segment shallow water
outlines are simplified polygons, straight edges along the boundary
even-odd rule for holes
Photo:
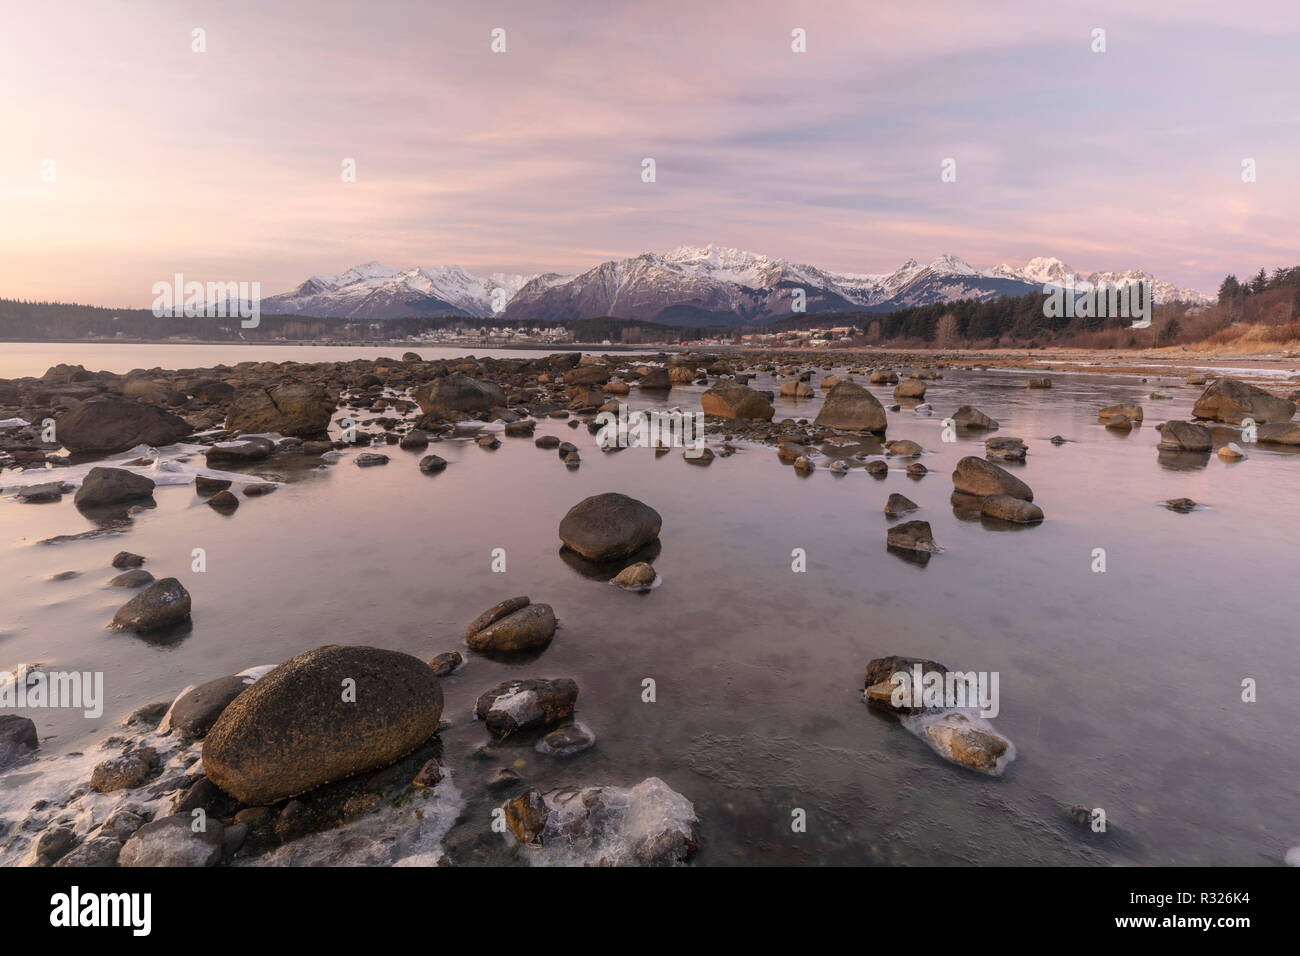
[[[311,471],[279,458],[257,469],[289,484],[223,518],[184,487],[163,487],[123,534],[50,546],[36,540],[94,527],[70,502],[33,506],[0,499],[0,572],[9,587],[0,630],[0,669],[38,661],[53,669],[104,671],[108,703],[98,721],[67,711],[32,711],[47,756],[96,745],[129,711],[198,682],[280,660],[321,643],[366,643],[425,657],[460,648],[469,663],[445,681],[444,750],[468,809],[448,838],[461,862],[491,858],[490,806],[482,784],[498,766],[514,765],[530,786],[629,785],[656,775],[696,804],[703,864],[1277,864],[1300,839],[1300,762],[1293,743],[1300,710],[1289,679],[1300,669],[1290,568],[1300,503],[1300,456],[1248,444],[1248,460],[1158,462],[1156,422],[1187,417],[1198,391],[1167,380],[1055,373],[1053,390],[1026,390],[1022,372],[948,372],[928,389],[937,414],[890,413],[889,437],[920,441],[931,475],[912,481],[895,460],[886,479],[818,470],[806,478],[778,463],[774,448],[747,445],[703,468],[644,448],[601,454],[586,429],[544,420],[536,431],[578,443],[584,461],[576,472],[528,439],[505,438],[496,452],[459,440],[429,446],[451,464],[436,477],[418,472],[418,455],[388,446],[389,466],[358,469],[351,458]],[[1001,711],[993,723],[1019,751],[1003,778],[987,778],[946,763],[900,725],[877,716],[862,703],[863,668],[871,657],[908,654],[1000,675]],[[582,575],[560,557],[556,528],[565,511],[584,496],[616,490],[644,500],[663,515],[658,589],[635,595]],[[1031,485],[1047,519],[1041,526],[1003,532],[953,514],[950,473],[960,456],[983,453],[979,437],[941,442],[942,416],[969,402],[1030,444],[1028,463],[1007,466]],[[535,752],[529,741],[474,756],[489,737],[470,712],[478,692],[511,676],[572,676],[581,687],[577,717],[598,735],[595,749],[562,761]],[[155,576],[177,575],[194,596],[193,629],[165,644],[102,629],[130,592],[106,588],[112,555],[123,548],[145,555]],[[562,624],[554,643],[533,663],[490,662],[464,648],[464,626],[487,606],[518,593],[552,604]],[[921,567],[886,551],[884,501],[894,490],[915,500],[945,551]],[[1097,408],[1140,400],[1147,424],[1121,436],[1096,425]],[[1069,819],[1070,804],[1105,808],[1109,831],[1097,835]],[[776,418],[814,416],[820,400],[778,402]],[[701,387],[674,387],[667,404],[696,409]],[[1159,502],[1189,496],[1208,507],[1178,515]],[[1,775],[0,814],[21,815]],[[1241,680],[1259,681],[1259,702],[1241,702]],[[491,572],[492,549],[506,549],[507,572]],[[807,550],[807,572],[792,572],[792,548]],[[192,549],[206,550],[207,572],[191,572]],[[794,809],[806,811],[807,832],[791,832]],[[1095,548],[1106,549],[1107,572],[1092,572]],[[657,702],[642,702],[644,679],[656,681]],[[1175,393],[1173,402],[1145,399],[1155,387]],[[47,580],[68,569],[84,572],[70,581]]]

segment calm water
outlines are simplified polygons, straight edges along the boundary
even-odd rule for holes
[[[1172,467],[1157,462],[1158,420],[1187,417],[1198,390],[1159,381],[1057,374],[1052,391],[1027,390],[1017,372],[951,372],[928,393],[939,414],[890,413],[889,437],[920,441],[931,475],[914,482],[895,465],[885,480],[819,469],[806,479],[779,463],[772,448],[748,446],[703,468],[641,448],[603,455],[585,430],[545,421],[537,429],[578,443],[584,463],[573,473],[530,440],[505,438],[497,452],[453,440],[430,447],[451,463],[441,476],[420,474],[416,455],[389,447],[390,465],[360,470],[347,458],[323,470],[292,473],[274,461],[259,470],[294,481],[223,518],[183,487],[163,489],[125,535],[48,547],[36,539],[91,528],[70,502],[39,506],[0,500],[0,574],[8,585],[0,634],[0,668],[39,660],[51,668],[105,671],[109,704],[98,722],[63,712],[33,712],[48,754],[93,746],[136,706],[173,696],[182,686],[278,660],[325,642],[366,643],[426,657],[461,648],[470,663],[446,681],[446,759],[468,799],[465,821],[452,831],[453,857],[472,861],[492,804],[481,784],[502,762],[471,759],[488,735],[469,715],[475,695],[508,675],[573,676],[581,687],[577,716],[599,736],[596,749],[560,762],[522,745],[511,756],[530,785],[630,784],[655,774],[694,801],[702,823],[701,864],[1276,864],[1300,839],[1300,763],[1294,743],[1300,708],[1289,677],[1300,671],[1291,576],[1300,508],[1300,457],[1247,445],[1248,461]],[[994,725],[1016,743],[1019,756],[1002,779],[988,779],[945,763],[902,727],[873,715],[860,700],[867,660],[896,652],[1001,675],[1001,712]],[[652,504],[663,516],[658,590],[637,596],[580,575],[560,558],[556,528],[564,512],[585,495],[619,490]],[[977,405],[1030,445],[1028,463],[1011,468],[1031,485],[1048,518],[1040,527],[1000,532],[956,516],[948,503],[954,462],[983,450],[977,440],[940,441],[941,418],[963,402]],[[102,630],[125,593],[106,587],[112,554],[124,548],[146,555],[153,574],[178,576],[194,596],[193,630],[170,645]],[[553,644],[535,663],[511,666],[476,657],[463,648],[464,625],[489,605],[517,593],[553,604],[562,626]],[[885,551],[884,499],[896,490],[918,502],[945,551],[922,568]],[[1096,425],[1098,407],[1142,400],[1148,423],[1125,437]],[[1098,836],[1068,820],[1069,804],[1105,808],[1111,832]],[[1187,515],[1169,512],[1158,502],[1184,495],[1210,506]],[[815,415],[817,400],[779,403],[777,417]],[[698,409],[698,387],[673,388],[671,403]],[[1240,702],[1244,677],[1259,681],[1259,703]],[[807,549],[807,573],[791,572],[791,550]],[[506,549],[507,573],[490,572],[492,549]],[[207,573],[190,572],[190,553],[206,548]],[[807,811],[807,833],[791,833],[792,809]],[[645,677],[657,681],[657,703],[640,700]],[[1093,549],[1106,549],[1107,572],[1092,573]],[[1144,399],[1155,386],[1175,392],[1174,402]],[[85,573],[67,582],[47,579],[70,568]],[[138,354],[128,365],[167,364]]]

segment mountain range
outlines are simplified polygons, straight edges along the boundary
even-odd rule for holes
[[[807,314],[864,311],[882,312],[961,299],[988,299],[1043,291],[1044,285],[1151,282],[1155,303],[1177,299],[1202,305],[1214,297],[1170,284],[1140,270],[1077,274],[1059,259],[1038,257],[1019,267],[1006,264],[980,270],[958,257],[945,255],[923,264],[912,258],[889,274],[841,273],[731,248],[682,246],[665,254],[647,253],[631,258],[607,261],[577,276],[556,273],[475,275],[456,265],[401,270],[370,262],[335,276],[317,274],[289,293],[266,297],[261,303],[262,313],[376,320],[417,317],[497,317],[507,320],[561,320],[610,316],[683,326],[725,326],[765,324],[792,314],[797,290],[802,290]]]

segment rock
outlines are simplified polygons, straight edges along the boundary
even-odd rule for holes
[[[700,465],[707,465],[711,463],[715,456],[713,450],[707,447],[701,448],[687,448],[682,452],[684,460],[691,464]]]
[[[237,392],[228,410],[225,427],[232,431],[247,433],[278,433],[282,435],[310,438],[325,434],[336,404],[322,386],[305,383],[289,383],[268,388],[250,388]]]
[[[224,381],[213,379],[200,379],[187,386],[187,391],[195,398],[205,402],[217,403],[229,400],[235,393],[234,386]]]
[[[400,360],[405,363],[414,362],[422,362],[423,360],[419,354],[412,351],[408,351],[403,354]]]
[[[480,436],[476,439],[476,443],[479,447],[490,450],[494,450],[500,447],[501,441],[493,434],[485,434]]]
[[[447,466],[446,460],[436,455],[429,455],[422,458],[419,463],[419,470],[424,473],[429,474],[441,473]]]
[[[164,735],[174,733],[188,739],[200,739],[205,736],[229,704],[249,687],[254,682],[246,676],[233,675],[216,679],[197,686],[188,688],[178,695],[159,725],[157,732]]]
[[[1296,405],[1292,401],[1276,397],[1261,388],[1228,378],[1221,378],[1212,382],[1197,400],[1193,408],[1193,418],[1239,424],[1248,417],[1258,424],[1288,422],[1295,414]]]
[[[918,457],[923,453],[924,449],[917,442],[907,440],[886,441],[885,446],[892,455],[899,457]]]
[[[884,509],[886,516],[892,518],[906,514],[919,509],[919,505],[899,493],[892,493],[887,500]]]
[[[1041,508],[1029,501],[1003,494],[993,494],[984,498],[981,505],[981,515],[1005,521],[1024,524],[1040,522],[1045,518]]]
[[[390,461],[389,456],[379,453],[364,452],[357,455],[353,462],[359,467],[369,467],[385,465]]]
[[[156,758],[155,752],[149,748],[143,748],[104,761],[94,767],[90,782],[91,788],[102,793],[138,787],[148,778]]]
[[[918,479],[929,473],[929,469],[923,464],[919,462],[915,462],[908,465],[906,469],[906,473],[909,478]]]
[[[1196,502],[1189,498],[1177,498],[1175,499],[1169,499],[1164,502],[1165,506],[1174,511],[1182,513],[1189,513],[1195,510],[1197,506]]]
[[[92,468],[77,491],[74,500],[78,506],[91,507],[119,504],[125,502],[146,499],[152,496],[155,486],[154,480],[123,469],[98,466]]]
[[[965,494],[981,497],[998,494],[1003,494],[1028,501],[1033,501],[1033,493],[1028,485],[998,466],[978,457],[968,456],[960,460],[952,476],[955,491]]]
[[[110,837],[94,837],[74,848],[52,865],[56,867],[111,867],[116,865],[122,845],[118,840]]]
[[[232,486],[232,481],[228,479],[218,479],[200,475],[195,478],[195,489],[197,494],[204,497],[207,497],[228,489]]]
[[[887,419],[884,408],[871,392],[856,383],[845,381],[837,384],[828,392],[815,421],[816,426],[860,433],[867,432],[883,435],[886,431]]]
[[[243,489],[243,494],[247,497],[260,497],[272,493],[277,490],[278,484],[267,482],[255,482],[246,485]]]
[[[637,562],[624,569],[609,582],[628,590],[646,591],[652,587],[657,575],[653,567],[645,562]]]
[[[558,448],[560,444],[560,440],[557,436],[547,435],[543,435],[536,438],[534,443],[536,447],[544,449],[553,449]]]
[[[328,645],[296,655],[255,682],[227,706],[203,742],[202,757],[208,778],[225,792],[246,804],[271,804],[361,772],[387,766],[406,755],[437,732],[444,700],[438,679],[424,662],[407,654],[363,646]],[[355,700],[344,700],[346,688],[355,686]]]
[[[584,499],[569,510],[560,523],[559,535],[565,546],[591,561],[613,560],[633,554],[657,539],[662,523],[660,514],[645,503],[618,493],[603,493]]]
[[[421,768],[412,780],[412,785],[416,787],[436,787],[441,781],[443,777],[442,768],[436,759],[429,759]]]
[[[943,550],[935,544],[929,523],[925,521],[913,520],[889,528],[887,535],[887,544],[888,548],[934,553],[938,553]]]
[[[1134,426],[1134,421],[1127,416],[1123,415],[1114,415],[1103,420],[1105,428],[1116,431],[1120,431],[1129,432]]]
[[[913,379],[908,379],[899,383],[893,390],[893,396],[896,400],[907,399],[920,399],[924,398],[926,391],[926,386],[925,382]]]
[[[238,508],[239,504],[237,497],[228,490],[223,490],[210,497],[207,502],[213,509],[226,514],[232,513]]]
[[[463,657],[459,652],[453,651],[437,655],[428,663],[436,676],[441,677],[448,676],[463,664]]]
[[[1220,459],[1226,461],[1237,461],[1245,459],[1247,457],[1242,449],[1235,443],[1231,442],[1219,448],[1217,454]]]
[[[221,860],[225,829],[217,818],[207,817],[205,828],[200,832],[194,832],[191,817],[185,815],[165,817],[142,826],[123,845],[118,858],[118,865],[124,867],[207,867],[216,865]]]
[[[650,368],[639,380],[639,388],[644,391],[651,390],[665,391],[672,387],[671,377],[667,368]]]
[[[536,746],[536,751],[555,757],[567,757],[591,748],[597,742],[593,732],[583,724],[576,722],[549,732]]]
[[[1300,446],[1300,423],[1268,423],[1257,426],[1257,443]]]
[[[111,564],[115,569],[123,570],[141,567],[145,563],[146,559],[142,556],[125,551],[121,551],[116,554],[112,560]]]
[[[470,648],[481,652],[500,653],[511,653],[543,649],[549,645],[557,628],[557,622],[552,608],[545,604],[527,604],[526,606],[507,614],[472,634],[467,634],[467,642]]]
[[[1024,461],[1027,454],[1027,445],[1020,439],[1013,436],[991,438],[985,441],[986,457],[991,460]]]
[[[142,569],[134,569],[123,573],[116,576],[109,581],[108,586],[132,588],[138,588],[152,583],[155,579],[151,573]]]
[[[455,373],[446,377],[437,379],[415,389],[412,393],[422,412],[452,419],[466,417],[472,413],[488,411],[495,407],[504,407],[507,403],[503,390],[495,383],[477,380],[460,373]]]
[[[812,459],[805,455],[801,455],[794,460],[793,464],[793,468],[798,472],[806,474],[810,473],[815,470],[816,464]]]
[[[537,844],[544,833],[549,816],[549,810],[540,792],[535,789],[531,789],[509,801],[503,808],[505,822],[512,835],[520,842],[526,844]]]
[[[1054,435],[1048,440],[1054,445],[1061,445],[1067,443],[1067,439],[1062,436],[1058,435]]]
[[[1213,446],[1212,434],[1209,428],[1192,422],[1170,421],[1155,426],[1162,437],[1157,449],[1164,451],[1193,452],[1203,453],[1211,451]]]
[[[876,369],[871,371],[869,378],[870,384],[893,384],[898,382],[899,380],[896,372],[886,369]]]
[[[475,716],[484,721],[490,733],[500,739],[521,731],[554,725],[572,717],[579,691],[578,685],[571,678],[541,679],[507,680],[482,693],[475,702]]]
[[[865,469],[870,476],[878,478],[883,478],[887,476],[889,468],[887,462],[877,459],[871,461],[866,464]]]
[[[932,720],[928,719],[922,726],[922,738],[938,753],[946,759],[973,770],[991,775],[999,775],[1015,755],[1014,747],[1009,740],[996,732],[984,721],[978,723],[960,711],[951,710]]]
[[[399,448],[403,450],[423,450],[429,443],[429,438],[427,433],[419,429],[413,429],[402,437],[399,442]]]
[[[270,457],[276,451],[275,443],[269,439],[258,437],[248,437],[237,441],[221,442],[211,446],[204,452],[208,463],[222,463],[239,464],[260,461]]]
[[[1143,421],[1143,409],[1140,405],[1129,403],[1109,406],[1099,410],[1098,417],[1100,422],[1107,423],[1109,419],[1126,418],[1135,424]]]
[[[0,769],[6,768],[38,749],[38,738],[34,722],[29,718],[12,714],[2,714],[0,718]]]
[[[995,430],[999,427],[997,421],[972,406],[964,405],[956,410],[951,417],[957,427],[975,430]]]
[[[131,631],[137,633],[145,633],[175,624],[189,617],[191,610],[191,596],[176,578],[170,577],[156,581],[118,610],[109,626],[113,630]]]
[[[508,437],[532,437],[536,426],[536,422],[530,419],[527,419],[516,422],[509,422],[504,425],[504,434]]]
[[[701,404],[703,412],[707,415],[730,419],[742,419],[770,421],[774,414],[774,407],[762,394],[748,387],[729,382],[722,382],[714,385],[701,395]]]
[[[60,482],[48,482],[39,484],[26,486],[18,489],[16,493],[19,500],[25,503],[48,503],[60,501],[64,493],[64,485]]]
[[[1028,380],[1027,387],[1031,389],[1050,389],[1053,383],[1049,377],[1035,376],[1031,376]]]
[[[784,382],[780,385],[779,392],[782,397],[803,398],[810,398],[814,396],[815,392],[811,385],[806,382],[798,380]]]
[[[192,434],[193,429],[185,420],[153,404],[122,399],[92,398],[56,417],[56,437],[72,453],[95,453],[109,454],[126,450],[141,444],[158,447],[172,444]]]

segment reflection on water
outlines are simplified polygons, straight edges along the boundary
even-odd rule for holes
[[[47,754],[94,746],[131,710],[197,683],[333,641],[404,649],[425,659],[459,648],[468,664],[446,679],[445,752],[475,821],[501,800],[482,786],[497,765],[513,766],[531,786],[632,784],[654,774],[693,800],[702,823],[700,863],[1087,864],[1275,864],[1300,835],[1299,757],[1293,744],[1300,708],[1287,677],[1300,671],[1290,576],[1300,509],[1300,458],[1252,444],[1243,464],[1156,454],[1159,420],[1188,417],[1197,390],[1161,382],[1174,401],[1146,401],[1152,384],[1057,374],[1053,390],[1028,390],[1018,373],[949,373],[926,393],[936,414],[890,413],[889,437],[919,441],[929,475],[909,481],[898,458],[878,481],[858,467],[838,478],[822,466],[806,477],[778,463],[775,449],[744,444],[703,468],[642,448],[603,455],[586,429],[543,420],[536,431],[578,444],[583,463],[574,471],[529,439],[507,438],[491,453],[464,439],[439,443],[446,471],[421,475],[418,454],[389,447],[390,465],[360,469],[351,460],[299,474],[275,459],[256,469],[291,479],[272,496],[243,500],[233,517],[218,516],[188,487],[159,487],[154,508],[131,514],[126,534],[40,546],[38,540],[95,529],[70,501],[38,507],[0,500],[0,573],[8,589],[0,635],[0,668],[39,661],[53,668],[105,671],[107,703],[97,722],[62,712],[33,712]],[[998,730],[1015,742],[1019,757],[1000,780],[948,765],[897,723],[878,718],[862,701],[863,666],[891,653],[1001,674]],[[556,529],[565,511],[584,496],[616,490],[648,502],[664,517],[655,565],[663,585],[645,595],[606,585],[609,573],[560,550]],[[941,441],[942,418],[969,402],[1029,444],[1029,460],[1013,472],[1031,485],[1047,520],[1012,533],[952,504],[950,472],[961,456],[983,453],[978,436]],[[537,753],[526,739],[474,756],[488,736],[470,713],[480,691],[509,676],[573,677],[581,687],[577,717],[598,735],[596,748],[563,761]],[[179,577],[194,597],[192,628],[161,643],[103,629],[124,598],[108,562],[123,547],[146,556],[152,574]],[[464,648],[464,626],[484,609],[517,593],[553,605],[562,625],[550,647],[533,661],[493,662]],[[920,566],[886,551],[884,501],[895,490],[914,500],[944,551]],[[1142,400],[1147,421],[1122,437],[1096,423],[1100,406]],[[455,859],[489,859],[496,844],[464,821],[449,837]],[[1071,820],[1069,806],[1104,807],[1111,831],[1094,835]],[[698,408],[699,387],[678,387],[644,407]],[[814,417],[820,400],[777,400],[777,417]],[[1184,496],[1207,506],[1181,515],[1161,503]],[[1241,703],[1241,681],[1259,680],[1259,703]],[[807,833],[791,832],[793,809],[807,811]],[[506,550],[506,573],[491,572],[494,548]],[[193,549],[205,549],[207,572],[191,571]],[[807,572],[791,571],[794,548],[805,549]],[[642,702],[644,679],[656,681],[656,702]],[[65,569],[84,572],[70,581],[47,580]],[[1105,551],[1105,573],[1094,573],[1097,548]]]

